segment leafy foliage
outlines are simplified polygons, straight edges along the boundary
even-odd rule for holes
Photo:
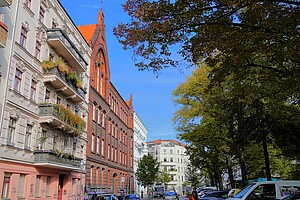
[[[152,155],[148,153],[147,155],[144,155],[138,163],[138,168],[135,174],[136,176],[138,181],[141,182],[142,186],[148,186],[154,184],[155,181],[157,177],[159,168],[159,163],[154,159]]]

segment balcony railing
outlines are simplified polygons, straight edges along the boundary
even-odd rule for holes
[[[58,155],[55,151],[49,150],[35,150],[34,153],[34,159],[35,165],[45,166],[51,166],[52,168],[67,169],[72,169],[72,168],[77,170],[80,169],[80,165],[81,159],[70,155]]]
[[[12,0],[0,0],[0,7],[9,6],[12,4]]]
[[[0,21],[0,48],[4,48],[6,45],[8,31],[7,26]]]
[[[40,123],[48,123],[51,127],[63,130],[62,132],[68,133],[69,135],[74,136],[76,137],[80,135],[83,130],[84,130],[86,125],[84,120],[82,119],[77,115],[76,115],[62,105],[46,103],[41,103],[43,104],[39,104],[39,109]]]
[[[52,87],[56,89],[56,91],[59,91],[69,99],[75,103],[79,103],[85,100],[85,90],[84,92],[82,88],[77,88],[73,82],[69,80],[61,73],[59,71],[57,68],[58,67],[53,67],[52,69],[44,70],[44,82],[49,82],[52,86]]]
[[[49,45],[55,48],[55,51],[66,59],[71,66],[74,67],[77,72],[82,72],[86,71],[88,63],[87,62],[83,57],[77,48],[74,44],[65,33],[62,29],[56,28],[52,29],[48,29],[47,32],[48,40],[47,40]]]

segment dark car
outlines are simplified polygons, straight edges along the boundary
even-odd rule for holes
[[[118,200],[117,196],[116,196],[113,194],[101,194],[97,196],[94,200]]]
[[[205,193],[204,196],[201,197],[200,200],[222,200],[228,198],[228,194],[229,190],[216,190],[218,191],[213,191]]]

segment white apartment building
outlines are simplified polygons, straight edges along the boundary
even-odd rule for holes
[[[83,194],[86,152],[88,103],[89,66],[91,53],[91,49],[58,0],[12,0],[10,7],[0,7],[0,14],[5,14],[4,20],[8,30],[6,46],[0,49],[0,70],[2,77],[0,84],[0,164],[0,191],[1,199],[65,199],[72,200],[79,199]]]
[[[136,112],[134,112],[134,173],[137,171],[138,167],[138,163],[141,158],[148,153],[147,144],[146,142],[147,138],[148,131],[146,127],[143,123],[139,116],[138,116]],[[141,194],[140,193],[143,189],[141,185],[137,180],[135,177],[134,182],[134,189],[137,194]]]
[[[185,153],[185,144],[182,143],[175,140],[154,140],[156,141],[147,142],[148,149],[149,151],[153,156],[160,164],[160,171],[164,171],[165,170],[171,175],[172,179],[173,180],[168,183],[167,184],[167,190],[169,191],[173,191],[175,190],[178,194],[182,194],[183,190],[183,184],[185,181],[185,173],[187,169],[187,166],[189,162],[188,156]]]

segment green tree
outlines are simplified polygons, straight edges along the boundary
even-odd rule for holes
[[[138,167],[136,172],[135,174],[138,181],[141,182],[142,186],[149,186],[153,185],[157,177],[159,168],[159,163],[154,159],[152,155],[148,153],[147,155],[144,155],[138,163]]]
[[[198,167],[195,167],[190,164],[188,164],[187,169],[185,173],[186,181],[189,182],[192,187],[194,187],[199,186],[201,177],[200,174],[199,169],[196,168]]]
[[[173,66],[177,67],[181,60],[176,60],[171,57],[174,49],[178,48],[178,53],[182,55],[183,59],[187,61],[192,65],[211,55],[215,55],[216,49],[228,57],[233,65],[230,70],[235,70],[236,66],[251,67],[259,67],[290,76],[294,80],[292,76],[299,73],[298,67],[300,59],[299,56],[299,18],[300,14],[299,3],[295,1],[272,0],[272,1],[261,0],[251,1],[246,0],[234,1],[222,1],[212,0],[204,1],[192,0],[188,1],[180,0],[173,1],[159,0],[127,0],[123,8],[130,18],[130,23],[120,23],[114,29],[114,33],[125,49],[132,49],[134,54],[142,58],[141,62],[135,64],[142,70],[147,69],[157,71],[165,67]],[[263,63],[259,60],[262,56],[266,60]]]
[[[168,172],[168,171],[164,169],[163,171],[159,171],[158,176],[157,178],[158,182],[163,183],[164,187],[164,191],[165,190],[168,184],[172,179],[172,177]]]

